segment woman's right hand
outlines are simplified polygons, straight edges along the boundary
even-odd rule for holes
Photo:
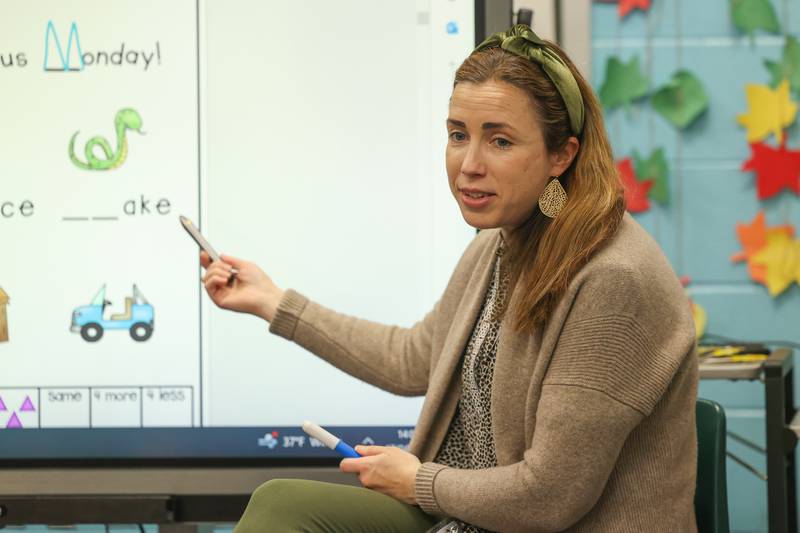
[[[200,252],[200,261],[206,272],[202,280],[208,294],[212,301],[221,308],[241,312],[253,314],[271,322],[275,316],[276,310],[284,292],[275,285],[269,276],[265,273],[254,263],[223,254],[220,261],[212,262],[206,252]],[[229,281],[233,267],[238,271],[230,284]]]

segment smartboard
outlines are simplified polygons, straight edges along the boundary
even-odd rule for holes
[[[4,460],[166,458],[314,458],[331,454],[299,431],[303,419],[314,419],[354,443],[408,444],[422,399],[399,398],[351,378],[293,344],[268,333],[268,324],[255,318],[216,309],[201,288],[196,246],[177,223],[179,214],[193,219],[217,250],[257,262],[282,288],[292,288],[337,311],[384,323],[411,326],[432,307],[474,230],[465,224],[449,191],[444,170],[445,120],[454,71],[475,45],[475,3],[467,0],[262,2],[243,0],[25,2],[5,0],[0,26],[0,75],[4,124],[0,131],[0,366],[0,453]]]

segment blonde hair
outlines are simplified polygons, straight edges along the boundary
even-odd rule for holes
[[[575,275],[617,230],[625,211],[625,200],[614,163],[611,148],[605,133],[601,108],[592,89],[560,47],[548,41],[549,46],[562,58],[576,79],[582,95],[585,112],[584,127],[578,138],[580,147],[570,166],[559,178],[569,196],[561,212],[553,219],[545,217],[536,205],[531,216],[508,237],[501,267],[505,270],[514,293],[514,306],[506,310],[511,313],[513,329],[520,332],[531,332],[546,321]],[[547,150],[552,153],[561,150],[573,134],[565,103],[555,86],[539,65],[498,47],[475,52],[466,59],[456,72],[454,86],[463,82],[479,84],[488,81],[504,82],[523,90],[529,97],[537,116]]]

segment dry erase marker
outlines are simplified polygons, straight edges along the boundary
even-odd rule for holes
[[[179,218],[181,223],[184,228],[195,241],[209,256],[212,262],[220,261],[221,259],[219,255],[199,231],[189,218],[181,215]],[[238,272],[235,268],[232,268],[227,282],[228,286],[232,285],[237,276]]]
[[[181,215],[179,218],[181,223],[184,228],[200,247],[205,251],[206,251],[213,262],[220,261],[220,256],[213,248],[203,236],[189,218]]]
[[[323,443],[327,447],[337,452],[344,457],[357,458],[362,457],[351,446],[314,423],[309,421],[304,421],[302,428],[307,434]]]

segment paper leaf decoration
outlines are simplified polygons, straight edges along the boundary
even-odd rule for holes
[[[642,158],[635,149],[633,153],[633,161],[635,168],[636,177],[640,180],[649,179],[653,181],[652,189],[650,190],[649,197],[662,205],[669,205],[670,197],[668,178],[668,165],[663,148],[659,148],[653,151],[647,159]]]
[[[691,303],[692,314],[696,332],[696,338],[698,339],[702,338],[705,333],[707,326],[707,314],[704,308],[697,303],[693,301]]]
[[[767,227],[764,211],[760,211],[750,224],[739,223],[736,227],[737,236],[743,248],[741,252],[735,254],[730,258],[734,262],[747,261],[749,274],[753,280],[766,285],[767,281],[767,266],[753,262],[753,257],[767,246],[768,237],[776,235],[784,235],[790,239],[794,237],[794,228],[790,225],[782,225]]]
[[[708,108],[709,100],[706,92],[699,79],[693,74],[686,70],[680,70],[675,73],[670,81],[653,94],[651,101],[652,107],[674,125],[682,129],[686,128]]]
[[[773,233],[767,235],[767,241],[766,246],[752,256],[752,263],[766,266],[766,285],[771,296],[777,296],[788,288],[792,282],[800,282],[800,240],[795,240],[784,233]]]
[[[618,4],[618,8],[619,18],[623,18],[629,14],[633,9],[640,9],[644,11],[648,10],[650,7],[650,0],[619,0]]]
[[[731,0],[731,13],[734,24],[739,30],[746,33],[752,37],[754,33],[757,29],[762,29],[772,33],[780,33],[780,26],[776,14],[772,5],[769,0]]]
[[[780,63],[767,60],[763,62],[772,76],[771,87],[777,87],[783,79],[788,81],[792,91],[800,92],[800,41],[796,38],[792,36],[788,36],[783,51],[782,59]]]
[[[756,183],[758,199],[763,200],[775,196],[783,190],[788,189],[800,195],[800,150],[787,150],[784,139],[783,144],[777,149],[763,143],[750,144],[752,155],[742,166],[742,171],[754,171],[756,175]]]
[[[610,57],[606,64],[606,73],[604,82],[599,92],[600,99],[604,107],[609,110],[623,105],[628,105],[633,101],[646,95],[648,90],[648,81],[641,72],[638,56],[634,56],[628,63],[623,63],[618,57]]]
[[[788,81],[784,80],[774,90],[765,85],[751,84],[746,85],[745,89],[749,109],[747,113],[741,114],[737,117],[737,121],[747,128],[747,139],[750,144],[764,140],[770,133],[774,134],[780,144],[783,139],[783,129],[792,124],[797,114],[797,105],[790,100]]]
[[[627,204],[627,210],[632,213],[644,212],[650,210],[650,204],[648,198],[648,193],[653,184],[653,179],[637,181],[632,161],[629,157],[617,162],[617,168],[620,180],[624,188],[625,199]]]

